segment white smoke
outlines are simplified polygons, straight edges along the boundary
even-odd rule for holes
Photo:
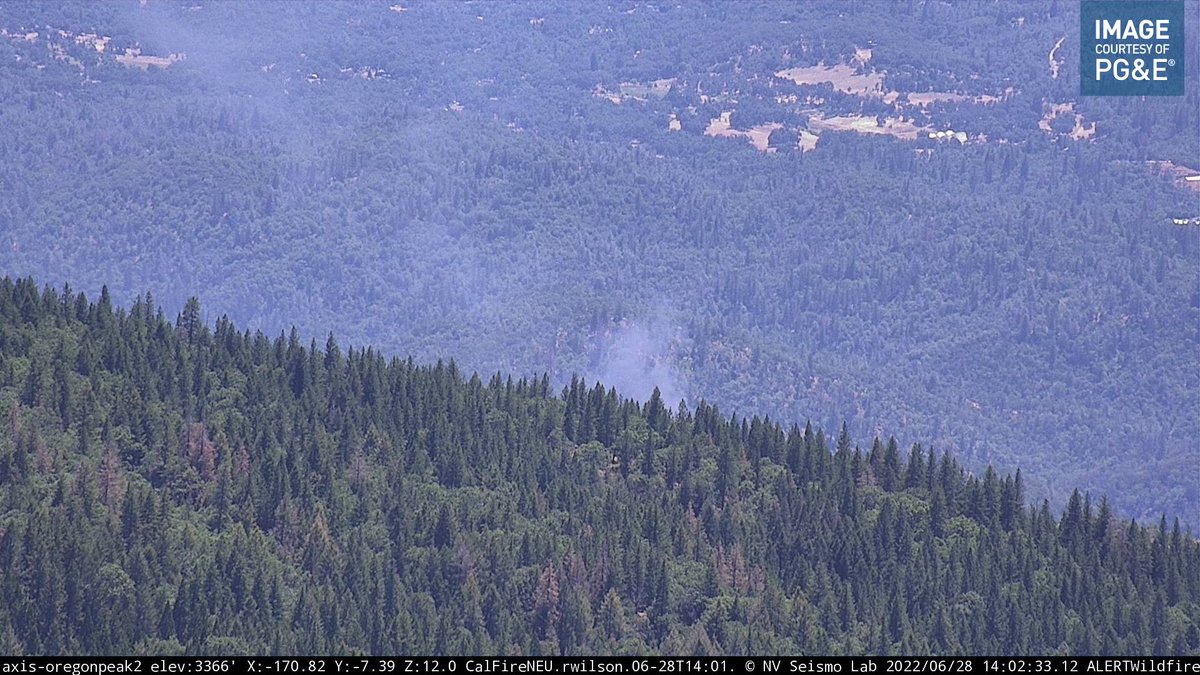
[[[655,387],[659,390],[665,405],[672,410],[681,399],[686,399],[688,392],[687,381],[676,363],[682,339],[680,330],[650,320],[642,322],[624,320],[609,335],[605,341],[599,367],[591,379],[599,379],[605,386],[615,387],[620,395],[644,402],[650,398]]]

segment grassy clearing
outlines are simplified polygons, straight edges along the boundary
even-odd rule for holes
[[[815,66],[794,67],[776,72],[776,77],[790,80],[799,85],[812,85],[829,83],[837,90],[848,94],[863,96],[874,94],[883,96],[883,73],[875,72],[859,74],[850,65],[840,64],[830,67],[819,64]]]
[[[147,70],[151,67],[163,68],[164,69],[185,58],[184,54],[171,54],[166,57],[142,55],[139,48],[127,48],[124,53],[115,57],[117,62],[127,67],[135,67],[143,70]]]

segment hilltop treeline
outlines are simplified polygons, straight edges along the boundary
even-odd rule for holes
[[[1176,524],[1144,527],[1113,513],[1105,500],[1074,493],[1063,515],[1025,504],[1021,475],[969,475],[948,456],[880,439],[867,451],[815,428],[784,428],[768,418],[725,416],[707,403],[671,411],[657,394],[643,404],[578,380],[557,393],[546,378],[468,377],[452,363],[421,365],[361,349],[241,331],[226,318],[206,326],[193,299],[172,323],[149,296],[117,309],[105,290],[97,299],[5,278],[0,288],[0,650],[4,653],[614,653],[1195,653],[1200,647],[1200,544]]]
[[[452,354],[467,371],[548,372],[557,390],[575,372],[602,379],[622,326],[663,326],[650,356],[680,377],[662,390],[736,409],[847,430],[859,442],[890,433],[950,451],[970,470],[1024,468],[1027,493],[1062,508],[1076,485],[1108,495],[1115,509],[1150,524],[1163,512],[1188,524],[1200,510],[1199,406],[1200,230],[1171,226],[1171,217],[1195,217],[1195,194],[1173,185],[1167,159],[1200,171],[1200,91],[1181,98],[1078,97],[1075,3],[999,3],[875,2],[738,3],[499,3],[491,5],[308,3],[281,12],[277,3],[0,3],[0,146],[0,273],[109,291],[123,305],[146,290],[174,308],[202,288],[206,306],[249,328],[326,335],[429,361]],[[710,121],[728,112],[739,129],[776,122],[795,135],[818,115],[889,119],[900,114],[877,97],[851,96],[827,84],[798,86],[774,74],[789,67],[849,63],[871,45],[870,70],[897,93],[956,92],[969,98],[904,108],[922,128],[969,132],[969,144],[824,130],[814,151],[757,152],[743,139],[705,137]],[[187,55],[166,69],[126,67],[117,58],[135,47],[147,55]],[[1052,79],[1047,55],[1060,40],[1061,76]],[[1067,137],[1075,122],[1097,130],[1088,142]],[[597,92],[640,92],[617,105]],[[1052,133],[1038,126],[1056,109]],[[1200,45],[1196,21],[1185,44]]]

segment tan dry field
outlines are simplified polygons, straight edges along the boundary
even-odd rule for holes
[[[1154,170],[1170,178],[1177,187],[1193,191],[1200,192],[1200,180],[1189,181],[1185,178],[1192,176],[1200,176],[1200,170],[1194,169],[1184,165],[1180,165],[1168,160],[1149,160],[1145,163]]]
[[[819,64],[815,66],[794,67],[776,72],[775,77],[789,80],[799,85],[812,85],[828,83],[837,90],[850,95],[869,97],[880,97],[884,103],[892,104],[905,93],[897,91],[886,91],[883,86],[885,71],[875,71],[858,73],[853,66],[846,64],[830,66]],[[932,91],[928,92],[907,92],[908,104],[922,107],[942,101],[958,102],[965,101],[987,104],[1002,100],[999,96],[988,95],[970,96],[957,93]],[[854,61],[864,65],[870,60],[871,50],[857,49]]]
[[[764,152],[769,151],[768,143],[770,134],[776,129],[784,127],[779,123],[770,123],[757,125],[747,130],[738,130],[731,128],[730,120],[732,112],[724,112],[717,118],[713,118],[704,132],[706,136],[719,137],[740,137],[747,138],[756,149]]]
[[[142,55],[139,48],[127,48],[124,53],[115,57],[118,62],[127,67],[135,67],[143,70],[147,70],[151,67],[166,68],[179,61],[184,59],[186,55],[180,54],[171,54],[166,57]]]
[[[1096,132],[1096,125],[1093,121],[1090,126],[1085,126],[1083,115],[1075,112],[1073,102],[1052,104],[1049,110],[1038,123],[1038,128],[1047,133],[1054,133],[1051,124],[1059,115],[1074,115],[1074,126],[1068,137],[1076,141],[1090,139]]]
[[[827,118],[819,115],[813,115],[809,121],[809,127],[820,130],[847,131],[868,134],[890,135],[903,140],[914,141],[925,128],[916,126],[911,120],[904,120],[896,118],[885,118],[881,127],[874,117],[851,115],[832,116]]]
[[[675,78],[667,78],[653,81],[646,84],[634,82],[622,82],[619,86],[620,96],[643,100],[652,96],[660,99],[666,96],[670,91],[675,82]]]
[[[873,72],[866,74],[858,74],[852,66],[841,64],[829,67],[819,64],[815,66],[794,67],[776,72],[775,76],[783,79],[787,79],[799,85],[812,85],[829,83],[837,90],[850,95],[866,96],[873,94],[882,96],[883,73]]]

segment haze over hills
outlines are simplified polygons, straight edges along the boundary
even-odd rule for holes
[[[296,324],[303,341],[326,336],[427,362],[453,357],[466,372],[549,373],[555,391],[577,373],[645,401],[657,385],[672,409],[680,398],[833,430],[843,422],[862,446],[890,435],[952,453],[973,471],[1021,466],[1029,494],[1063,507],[1075,486],[1107,496],[1117,514],[1155,521],[1160,513],[1198,523],[1200,233],[1170,220],[1200,215],[1198,196],[1179,180],[1200,158],[1200,102],[1193,86],[1184,98],[1111,99],[1078,97],[1075,3],[460,4],[6,3],[0,6],[0,117],[0,270],[96,292],[104,283],[121,306],[146,290],[172,309],[200,294],[208,314],[276,335]],[[1198,64],[1195,18],[1188,23],[1188,59]]]

